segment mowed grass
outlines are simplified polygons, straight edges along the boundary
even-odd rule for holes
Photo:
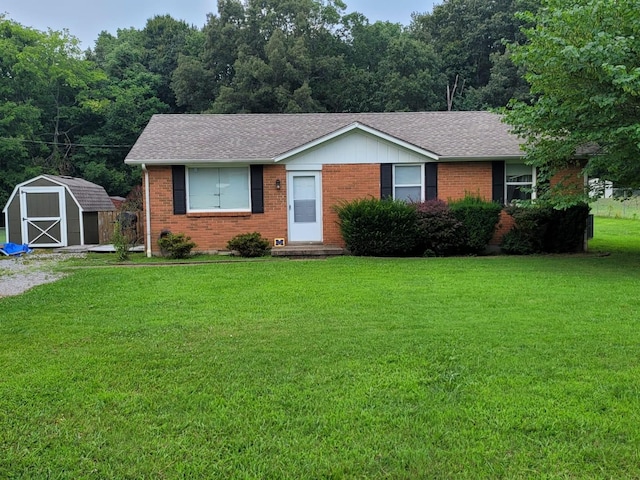
[[[637,234],[638,222],[620,220],[606,225],[596,218],[595,254],[567,256],[389,259],[340,258],[324,261],[241,262],[199,265],[94,268],[73,270],[67,278],[0,302],[0,478],[639,478],[640,472],[640,300],[639,295],[640,235],[608,244],[605,232],[625,228]]]

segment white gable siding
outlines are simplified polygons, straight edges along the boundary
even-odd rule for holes
[[[420,163],[433,160],[387,141],[360,131],[352,131],[287,159],[282,162],[290,166],[335,164],[404,163]]]

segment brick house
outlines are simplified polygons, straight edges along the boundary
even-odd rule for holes
[[[408,112],[390,113],[183,115],[154,115],[126,158],[126,164],[142,166],[145,206],[146,247],[148,255],[158,253],[157,240],[163,230],[188,234],[201,252],[225,249],[227,241],[238,234],[258,231],[267,239],[283,238],[287,244],[321,243],[327,245],[343,246],[334,208],[339,203],[369,196],[421,201],[438,198],[446,201],[463,197],[468,193],[502,203],[528,197],[536,182],[535,169],[524,164],[519,140],[497,114],[486,112]],[[510,228],[510,218],[504,213],[494,241]]]

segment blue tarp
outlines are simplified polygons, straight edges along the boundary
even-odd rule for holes
[[[8,256],[11,255],[15,255],[17,256],[28,253],[32,253],[34,251],[26,244],[21,245],[13,243],[6,243],[4,244],[0,244],[0,253]]]

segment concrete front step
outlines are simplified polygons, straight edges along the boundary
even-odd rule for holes
[[[300,245],[294,245],[296,244],[283,247],[276,247],[271,249],[271,255],[275,257],[309,258],[325,258],[331,256],[337,256],[342,255],[345,253],[343,248],[335,246],[314,244]]]

